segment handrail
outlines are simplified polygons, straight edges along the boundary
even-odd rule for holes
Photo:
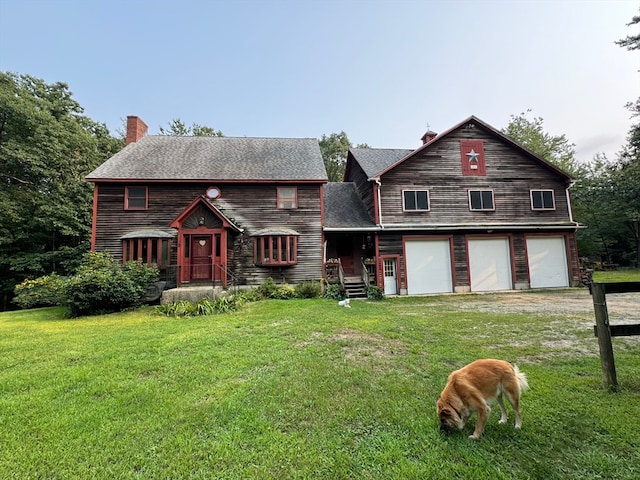
[[[370,284],[370,277],[368,269],[362,258],[361,259],[361,278],[363,281],[365,285],[369,286]]]
[[[218,268],[224,276],[225,280],[228,276],[231,280],[228,286],[226,280],[222,282],[225,287],[229,286],[232,288],[239,286],[239,279],[234,273],[227,269],[224,264],[213,264],[214,268]],[[214,277],[215,279],[215,274]]]
[[[344,287],[345,283],[345,276],[341,261],[340,257],[339,259],[338,257],[338,266],[339,264],[338,270],[338,274],[341,286]]]

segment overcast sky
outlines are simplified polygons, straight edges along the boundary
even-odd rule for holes
[[[625,104],[640,97],[640,54],[615,46],[614,41],[639,32],[639,26],[626,26],[640,11],[639,0],[431,0],[248,0],[228,1],[182,0],[0,0],[0,70],[32,75],[48,82],[65,81],[89,118],[106,124],[113,133],[123,130],[123,118],[137,114],[149,125],[152,135],[174,118],[220,129],[226,136],[315,137],[344,130],[352,142],[385,148],[417,148],[426,129],[442,132],[473,114],[498,129],[505,128],[511,116],[531,108],[531,117],[542,117],[547,133],[565,136],[576,145],[578,160],[589,160],[599,151],[613,159],[624,143],[631,123]]]

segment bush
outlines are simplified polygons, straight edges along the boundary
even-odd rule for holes
[[[158,272],[156,268],[147,266],[139,262],[129,262],[123,266],[119,263],[107,252],[89,252],[83,259],[82,263],[75,274],[66,283],[66,297],[71,316],[90,315],[120,311],[140,306],[142,297],[148,284],[158,280]]]
[[[377,286],[373,285],[369,285],[367,288],[367,298],[373,300],[383,300],[384,298],[384,290],[381,288]]]
[[[274,280],[270,276],[256,288],[257,291],[262,298],[273,298],[276,293],[278,287]]]
[[[55,274],[44,276],[31,280],[26,280],[16,286],[14,291],[15,295],[13,302],[20,307],[24,309],[60,305],[65,302],[65,278]]]
[[[195,303],[187,301],[180,301],[156,307],[157,311],[167,316],[180,317],[202,316],[233,312],[239,309],[247,300],[245,294],[238,294],[236,295],[228,295],[211,301],[209,298],[204,298]]]
[[[344,300],[346,297],[346,290],[339,284],[329,284],[326,288],[324,295],[325,298],[336,300]]]
[[[314,282],[308,281],[297,285],[295,289],[296,291],[296,296],[300,298],[315,298],[321,296],[321,286],[320,282]]]

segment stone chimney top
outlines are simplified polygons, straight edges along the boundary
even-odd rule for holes
[[[434,132],[429,129],[421,138],[423,145],[430,142],[431,141],[437,136],[437,133]]]
[[[135,116],[127,116],[126,137],[126,145],[129,145],[131,143],[136,142],[146,135],[148,127],[139,117]]]

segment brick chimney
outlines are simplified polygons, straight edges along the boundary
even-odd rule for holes
[[[421,138],[423,145],[430,142],[431,141],[437,136],[437,133],[434,132],[429,129]]]
[[[126,145],[129,145],[131,143],[136,142],[146,135],[148,127],[139,117],[135,116],[127,116],[126,139]]]

